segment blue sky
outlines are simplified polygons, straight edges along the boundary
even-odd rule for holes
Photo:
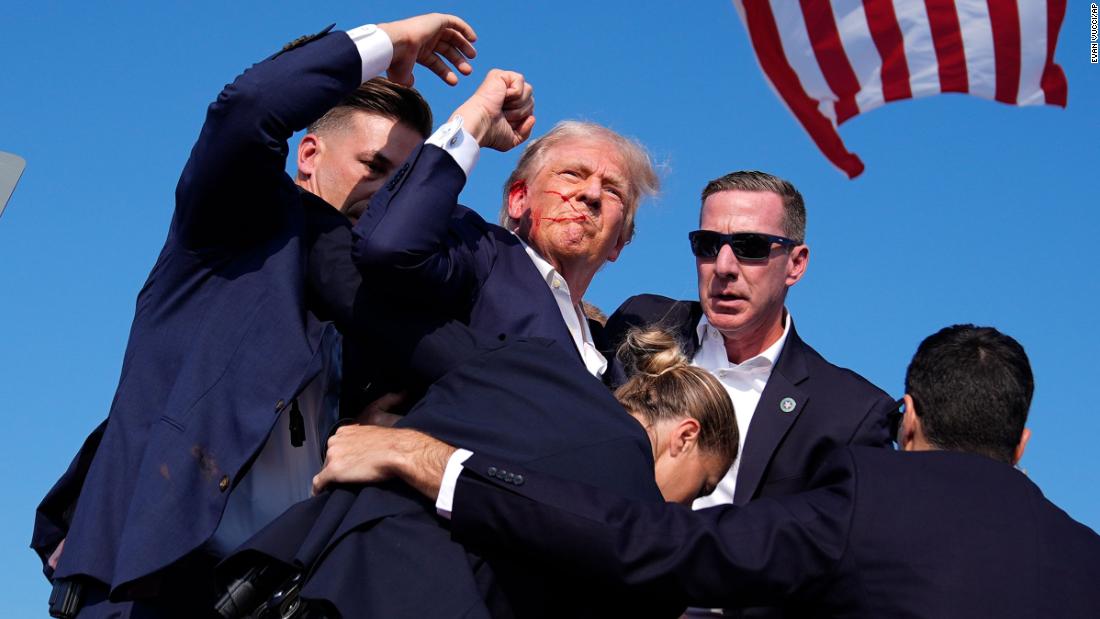
[[[1030,425],[1034,434],[1022,464],[1048,497],[1094,529],[1100,529],[1100,458],[1093,449],[1100,434],[1100,407],[1091,401],[1099,342],[1092,316],[1100,298],[1091,249],[1100,219],[1096,212],[1100,66],[1089,64],[1088,3],[1071,0],[1056,56],[1069,78],[1069,106],[1022,109],[959,95],[895,103],[848,122],[840,134],[868,167],[854,182],[832,168],[768,87],[753,57],[744,29],[730,2],[713,2],[341,3],[319,9],[282,1],[203,2],[175,3],[8,3],[0,45],[0,149],[24,156],[28,167],[0,222],[0,400],[6,409],[0,467],[11,480],[0,523],[4,559],[0,572],[8,616],[44,616],[48,589],[28,544],[34,508],[88,433],[107,413],[117,380],[135,298],[165,238],[176,180],[211,100],[239,72],[299,35],[336,23],[340,29],[437,10],[465,17],[479,33],[476,74],[451,90],[423,71],[417,81],[441,120],[471,92],[489,67],[519,69],[535,86],[537,135],[561,119],[578,118],[604,123],[645,143],[663,166],[664,191],[639,213],[637,239],[596,278],[587,298],[610,311],[634,292],[656,292],[684,299],[696,295],[694,265],[685,238],[697,221],[699,191],[707,180],[737,169],[761,169],[791,179],[807,198],[811,255],[808,274],[792,291],[788,301],[800,334],[834,363],[852,368],[899,396],[905,367],[921,338],[950,323],[990,324],[1019,339],[1030,355],[1037,384]],[[491,218],[498,207],[500,186],[518,155],[486,152],[466,187],[462,200]]]

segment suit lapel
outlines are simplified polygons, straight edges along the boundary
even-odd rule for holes
[[[536,328],[531,332],[524,331],[525,335],[551,338],[567,351],[571,351],[583,365],[584,361],[565,322],[553,293],[543,277],[517,237],[513,237],[516,242],[509,249],[515,255],[509,264],[517,270],[517,277],[512,282],[525,281],[529,283],[524,286],[533,293],[534,297],[515,300],[519,303],[536,305],[536,309],[533,315],[543,328]]]
[[[776,449],[807,403],[808,395],[798,385],[808,377],[804,354],[804,346],[792,325],[785,345],[761,396],[750,423],[738,474],[733,504],[741,505],[749,501],[756,493]]]

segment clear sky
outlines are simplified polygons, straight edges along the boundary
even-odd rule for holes
[[[859,372],[899,397],[906,365],[920,339],[948,323],[990,324],[1017,338],[1029,352],[1037,384],[1030,425],[1034,433],[1022,464],[1048,497],[1094,529],[1100,529],[1100,408],[1091,398],[1097,371],[1094,308],[1100,301],[1092,249],[1100,220],[1096,212],[1100,67],[1089,63],[1089,3],[1071,0],[1056,56],[1069,78],[1069,107],[1021,108],[958,95],[894,103],[846,123],[840,134],[868,168],[853,182],[830,166],[767,85],[730,2],[420,2],[304,4],[273,0],[183,3],[8,2],[0,45],[0,150],[23,155],[28,167],[0,222],[0,403],[5,409],[0,465],[10,488],[0,518],[0,579],[7,617],[45,616],[48,587],[28,546],[34,507],[111,404],[137,294],[165,238],[176,181],[211,100],[235,75],[298,36],[335,23],[342,29],[436,10],[465,17],[479,33],[476,73],[451,90],[423,71],[417,82],[442,121],[493,66],[519,70],[535,85],[537,135],[562,119],[579,118],[604,123],[645,143],[663,166],[664,186],[661,196],[641,209],[636,240],[596,278],[587,298],[609,311],[631,294],[649,291],[687,299],[696,295],[694,266],[685,235],[696,227],[699,191],[707,180],[737,169],[760,169],[789,178],[808,201],[810,272],[791,292],[788,305],[801,336],[833,362]],[[485,152],[462,196],[463,202],[494,218],[502,182],[519,155]]]

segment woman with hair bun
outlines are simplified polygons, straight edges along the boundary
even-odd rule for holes
[[[666,501],[689,504],[696,498],[711,493],[737,456],[738,430],[733,406],[727,393],[720,383],[706,371],[690,364],[672,334],[662,330],[634,330],[630,331],[617,354],[633,377],[615,391],[615,397],[645,428],[653,448],[655,479]]]
[[[588,372],[575,353],[549,340],[482,333],[456,322],[385,314],[386,307],[372,306],[386,360],[400,360],[404,374],[430,383],[425,394],[396,427],[418,430],[477,453],[488,453],[535,471],[584,483],[625,498],[653,503],[672,501],[687,503],[713,486],[727,470],[738,446],[735,413],[724,388],[706,372],[690,366],[670,334],[658,332],[633,333],[621,354],[641,371],[614,394]],[[282,591],[296,590],[304,604],[339,616],[515,618],[641,616],[680,616],[681,604],[632,591],[613,590],[574,576],[573,570],[534,558],[518,558],[460,544],[437,514],[435,506],[401,483],[364,486],[356,484],[356,435],[370,428],[349,424],[329,440],[326,474],[332,479],[314,499],[297,504],[222,563],[219,574],[227,584],[237,579],[223,600],[246,616],[256,605],[234,599],[234,590],[276,593],[265,604],[286,603]],[[489,473],[520,486],[527,481],[501,469]],[[256,583],[257,569],[273,576]]]

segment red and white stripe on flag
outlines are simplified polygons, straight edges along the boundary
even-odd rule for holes
[[[1066,9],[1066,0],[732,0],[746,26],[759,62],[768,80],[829,160],[852,178],[863,172],[864,164],[844,146],[836,127],[853,117],[892,101],[951,92],[966,93],[1014,105],[1067,105],[1067,82],[1063,71],[1053,60],[1057,37]]]

